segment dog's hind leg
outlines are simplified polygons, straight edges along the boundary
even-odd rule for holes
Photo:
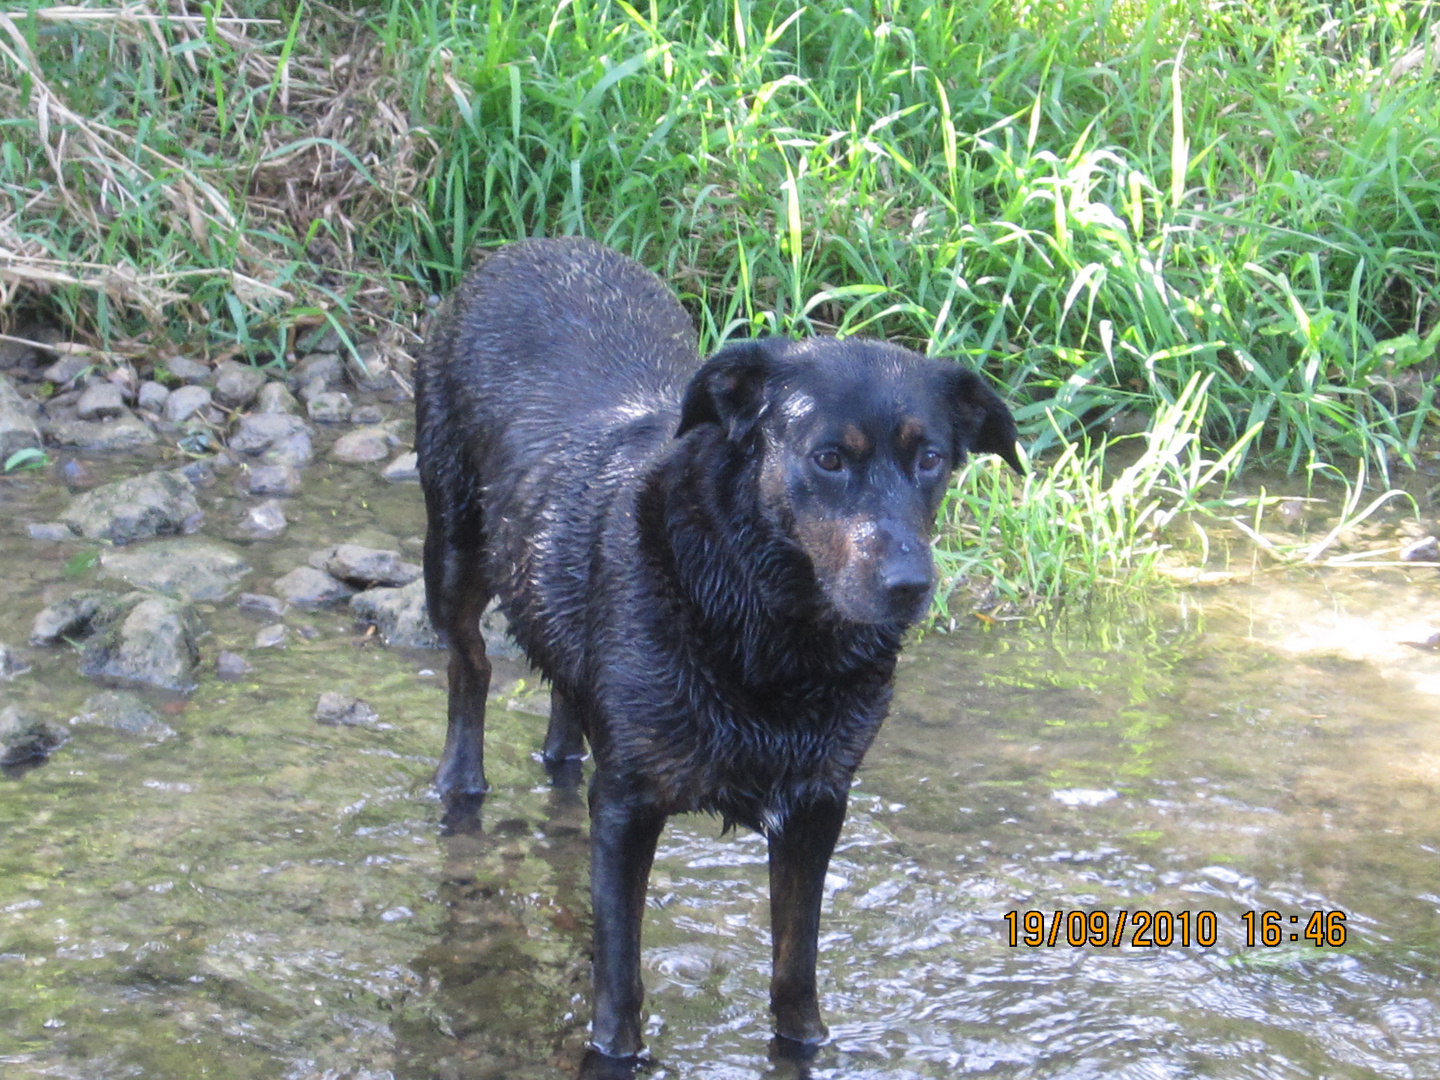
[[[649,872],[666,816],[650,806],[634,804],[624,793],[605,793],[601,774],[591,792],[591,887],[594,928],[594,1008],[591,1046],[608,1058],[629,1058],[642,1051],[640,1019],[643,990],[640,972],[641,930]]]
[[[550,716],[542,757],[545,769],[557,786],[574,786],[580,780],[580,762],[584,755],[584,730],[579,713],[573,702],[558,689],[552,687]]]
[[[817,1044],[828,1034],[820,1015],[816,985],[816,970],[819,920],[825,874],[845,816],[846,802],[844,796],[796,805],[780,827],[769,834],[773,969],[771,987],[771,1009],[775,1016],[777,1036],[802,1044]]]

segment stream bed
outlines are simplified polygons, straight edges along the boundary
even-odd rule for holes
[[[821,938],[820,991],[832,1038],[808,1066],[770,1059],[765,843],[700,816],[670,822],[652,874],[644,953],[651,1077],[756,1078],[1440,1077],[1440,681],[1440,579],[1432,572],[1270,572],[1222,589],[1184,593],[1149,607],[925,636],[903,656],[892,714],[864,765],[828,883]],[[257,622],[229,599],[203,605],[202,678],[190,696],[145,694],[174,735],[152,738],[66,722],[95,690],[68,647],[24,647],[39,609],[97,578],[83,542],[31,540],[26,523],[54,521],[69,500],[64,462],[0,482],[0,639],[21,649],[32,670],[0,685],[0,702],[38,711],[71,736],[44,764],[9,767],[0,778],[0,1073],[6,1077],[351,1080],[546,1078],[572,1075],[587,1038],[590,928],[583,796],[547,786],[538,760],[547,696],[519,661],[497,662],[486,754],[492,791],[477,831],[447,836],[429,781],[444,738],[444,654],[384,647],[342,607],[285,611],[283,644],[256,648]],[[224,479],[201,494],[205,533],[234,543],[252,569],[244,588],[259,592],[322,546],[351,541],[418,557],[424,510],[416,484],[382,484],[377,465],[311,464],[278,539],[246,542],[231,526],[252,499]],[[368,726],[322,726],[312,718],[323,691],[360,696],[379,716]],[[135,459],[81,463],[85,484],[135,472]],[[254,670],[226,682],[213,674],[219,650],[241,653]]]

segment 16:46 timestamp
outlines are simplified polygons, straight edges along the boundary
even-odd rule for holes
[[[1308,940],[1319,946],[1342,947],[1346,941],[1345,912],[1316,910],[1309,914],[1303,932],[1299,930],[1301,916],[1292,914],[1287,917],[1278,911],[1268,910],[1263,912],[1247,911],[1239,916],[1246,928],[1246,943],[1248,947],[1262,946],[1275,947],[1285,941],[1294,942]]]

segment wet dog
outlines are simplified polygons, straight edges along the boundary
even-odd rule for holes
[[[477,619],[496,595],[518,642],[553,687],[544,761],[558,771],[590,749],[595,765],[590,794],[594,964],[592,1055],[624,1059],[641,1052],[640,930],[649,870],[666,817],[699,810],[764,833],[768,841],[773,945],[771,1004],[779,1039],[810,1045],[826,1036],[815,993],[817,936],[824,875],[844,817],[851,780],[885,715],[902,634],[926,611],[935,580],[929,537],[952,471],[972,452],[994,452],[1019,469],[1014,421],[1001,401],[974,372],[875,340],[771,338],[728,345],[700,365],[691,320],[661,281],[628,258],[585,240],[527,240],[502,248],[469,275],[436,320],[417,373],[417,448],[428,517],[424,564],[428,611],[449,642],[449,729],[436,784],[452,807],[484,795],[483,723],[491,669]]]

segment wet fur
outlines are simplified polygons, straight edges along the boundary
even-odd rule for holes
[[[483,794],[483,713],[490,668],[475,621],[492,594],[499,597],[517,641],[553,686],[546,764],[555,769],[589,745],[596,765],[590,798],[596,934],[595,1048],[620,1057],[639,1052],[639,920],[655,839],[669,814],[705,810],[770,838],[776,973],[771,996],[780,1036],[805,1043],[824,1036],[814,991],[814,954],[821,885],[854,773],[885,715],[901,635],[929,598],[929,535],[946,479],[968,452],[991,449],[1017,464],[1010,414],[975,374],[879,342],[773,339],[730,346],[700,367],[691,321],[663,284],[637,264],[589,241],[532,240],[504,247],[470,275],[440,315],[417,372],[418,449],[429,522],[425,553],[426,590],[433,621],[451,642],[450,732],[436,782],[449,803]],[[847,465],[873,464],[874,483],[843,490],[799,448],[838,410],[871,427],[842,435]],[[904,472],[923,438],[944,445],[943,476],[918,484]]]

